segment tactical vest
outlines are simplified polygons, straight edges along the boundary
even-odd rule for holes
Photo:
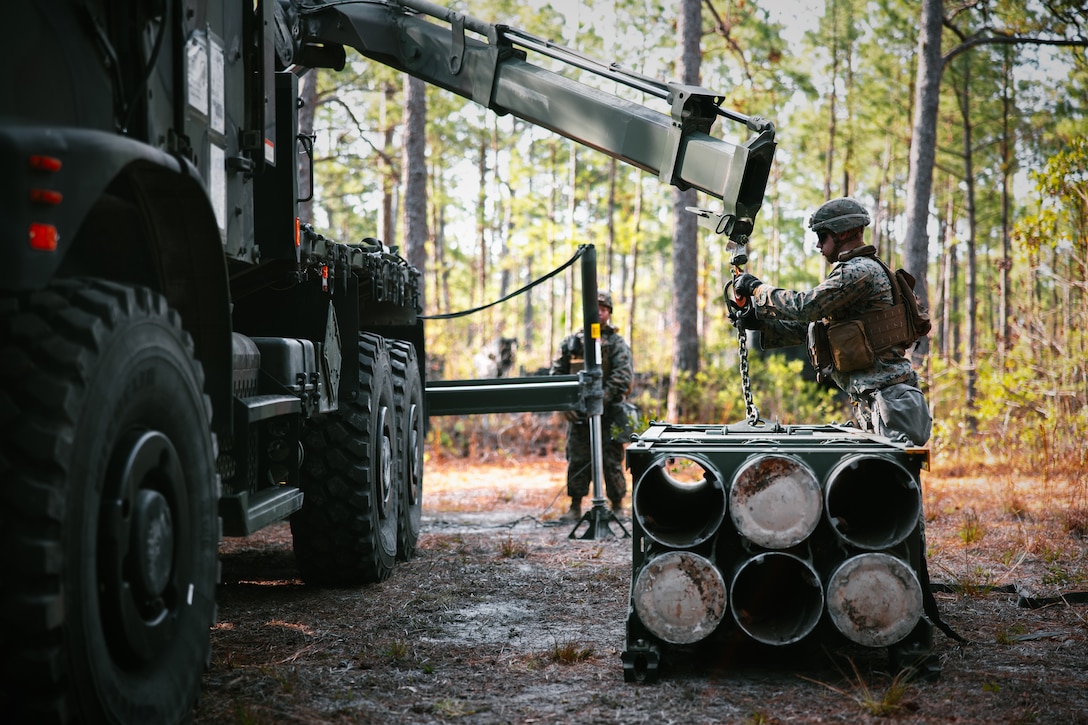
[[[885,263],[875,256],[875,249],[870,244],[857,249],[844,260],[860,256],[868,256],[881,265],[890,282],[893,304],[888,308],[871,311],[852,318],[827,322],[819,321],[810,324],[808,332],[808,348],[811,361],[819,379],[828,376],[833,372],[847,373],[872,367],[879,355],[895,347],[907,348],[931,330],[929,315],[920,309],[913,291],[915,279],[904,270],[900,269],[893,273]]]

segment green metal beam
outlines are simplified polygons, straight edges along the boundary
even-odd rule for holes
[[[425,390],[428,416],[459,415],[497,413],[564,411],[580,407],[581,401],[579,378],[576,374],[534,377],[441,381],[428,382]]]

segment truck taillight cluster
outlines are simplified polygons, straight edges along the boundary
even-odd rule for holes
[[[29,223],[28,238],[30,246],[34,250],[51,252],[56,250],[59,236],[55,225],[35,220]],[[51,207],[59,205],[63,198],[61,193],[53,189],[36,187],[30,189],[30,201],[34,207]],[[29,165],[32,172],[43,172],[50,174],[58,172],[62,165],[61,160],[55,157],[43,155],[31,155],[28,160]]]
[[[633,476],[633,560],[626,648],[622,656],[626,681],[653,681],[664,649],[693,645],[711,655],[737,639],[776,647],[837,638],[845,644],[887,648],[892,660],[931,667],[931,624],[924,615],[923,587],[927,585],[920,477],[928,452],[838,426],[677,426],[654,424],[628,447],[627,460]]]

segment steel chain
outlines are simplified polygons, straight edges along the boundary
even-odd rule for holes
[[[754,404],[752,395],[748,361],[748,350],[746,342],[747,333],[743,326],[739,326],[737,331],[739,347],[740,367],[743,394],[748,424],[753,426],[757,424],[759,419],[759,411]]]

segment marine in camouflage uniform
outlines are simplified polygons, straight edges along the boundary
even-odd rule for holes
[[[631,390],[633,379],[633,357],[629,345],[611,324],[612,298],[608,292],[600,292],[597,297],[601,326],[601,358],[603,397],[603,413],[601,418],[603,471],[605,491],[614,513],[620,514],[626,492],[626,480],[623,469],[625,441],[615,432],[624,428],[625,413],[620,405]],[[581,500],[589,494],[592,477],[589,421],[584,412],[569,411],[566,447],[567,469],[567,492],[571,499],[571,507],[559,520],[566,522],[577,521],[581,516]],[[584,331],[580,330],[562,340],[559,354],[551,365],[550,374],[570,374],[580,372],[584,363]]]
[[[746,329],[759,330],[761,346],[766,349],[806,343],[810,323],[822,320],[831,322],[858,319],[867,313],[892,307],[894,302],[891,280],[883,265],[875,258],[875,247],[863,244],[864,227],[870,223],[868,212],[855,200],[847,197],[828,201],[813,214],[809,227],[818,234],[818,249],[832,267],[826,279],[811,291],[793,291],[773,287],[748,274],[741,274],[733,284],[736,297],[751,299],[750,313],[737,316],[735,323]],[[858,424],[864,429],[892,438],[923,445],[930,438],[932,423],[931,415],[903,346],[896,345],[876,352],[872,366],[847,372],[831,371],[830,377],[850,397]]]

